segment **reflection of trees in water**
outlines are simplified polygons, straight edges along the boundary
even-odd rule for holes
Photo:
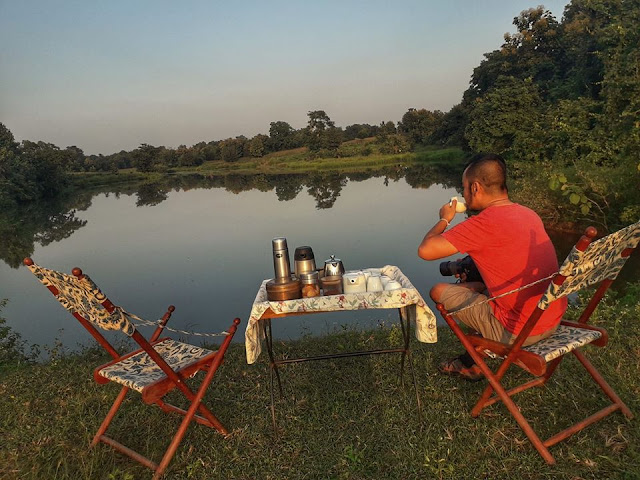
[[[145,183],[140,185],[137,191],[137,197],[136,206],[154,206],[159,204],[168,198],[168,187],[162,182],[154,182],[152,183]]]
[[[277,197],[279,201],[287,201],[295,199],[302,190],[303,188],[306,176],[302,175],[279,175],[274,177],[275,191]]]
[[[309,176],[307,180],[308,192],[316,201],[316,209],[322,209],[331,208],[339,196],[342,189],[348,182],[346,175],[337,173],[317,173]]]
[[[430,187],[435,184],[439,184],[447,188],[461,188],[461,182],[462,170],[454,169],[436,164],[429,164],[427,165],[413,165],[407,168],[404,175],[407,184],[414,188],[421,188],[425,189]]]
[[[24,257],[33,254],[35,242],[45,245],[65,239],[87,223],[77,217],[75,212],[89,209],[93,196],[100,194],[113,195],[118,198],[122,195],[137,196],[136,206],[156,206],[166,200],[170,191],[187,191],[193,189],[223,188],[236,194],[254,189],[266,192],[274,190],[279,201],[294,200],[306,185],[308,194],[315,199],[317,209],[332,208],[348,181],[358,182],[381,177],[385,186],[391,181],[396,182],[404,177],[412,188],[427,188],[436,183],[448,187],[460,187],[460,172],[435,165],[416,165],[408,167],[393,165],[380,169],[345,174],[334,172],[321,172],[308,174],[248,175],[230,175],[220,176],[196,174],[168,176],[158,181],[142,183],[124,183],[85,191],[44,204],[32,204],[27,207],[0,212],[0,258],[13,268],[17,268]]]
[[[76,217],[76,211],[87,209],[91,204],[91,195],[81,195],[71,200],[43,203],[35,203],[19,209],[8,209],[0,212],[0,258],[8,265],[13,268],[18,268],[21,264],[23,258],[33,254],[36,242],[44,246],[64,239],[86,224],[86,220],[82,220]]]

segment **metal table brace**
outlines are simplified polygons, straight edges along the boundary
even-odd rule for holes
[[[422,420],[422,413],[421,404],[418,392],[417,383],[411,353],[409,346],[410,340],[410,322],[408,313],[403,319],[401,308],[398,308],[399,317],[404,343],[402,348],[382,349],[348,352],[315,356],[279,360],[275,359],[273,348],[273,342],[271,322],[271,318],[276,318],[288,316],[287,314],[281,314],[273,316],[263,316],[263,328],[267,350],[270,360],[270,386],[271,408],[272,421],[275,434],[277,438],[277,425],[275,413],[274,384],[274,375],[277,381],[280,397],[284,397],[278,366],[293,363],[359,356],[393,353],[401,353],[400,371],[399,375],[400,383],[404,388],[404,371],[405,357],[407,358],[415,390],[419,417]],[[325,312],[306,312],[309,313],[327,313]]]

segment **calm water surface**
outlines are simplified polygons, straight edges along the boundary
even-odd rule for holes
[[[218,332],[227,328],[236,315],[243,320],[236,341],[243,341],[244,330],[258,286],[263,279],[273,277],[271,238],[281,236],[287,237],[293,269],[293,253],[296,246],[311,245],[318,266],[332,253],[343,260],[347,270],[395,264],[410,278],[432,309],[434,305],[428,297],[429,286],[441,280],[437,262],[427,262],[417,258],[417,247],[427,229],[437,221],[439,206],[456,194],[457,174],[419,182],[411,171],[390,177],[321,176],[313,179],[281,177],[262,181],[237,179],[223,186],[191,184],[187,186],[147,186],[89,195],[75,201],[74,209],[63,208],[53,213],[41,214],[42,225],[24,225],[32,214],[17,219],[20,229],[3,248],[0,269],[0,297],[10,301],[0,314],[30,344],[51,345],[56,338],[70,350],[92,343],[83,329],[25,267],[16,267],[21,258],[30,254],[38,264],[69,273],[76,265],[84,270],[113,302],[145,319],[157,320],[171,303],[177,307],[169,326],[191,331]],[[295,338],[307,333],[320,334],[346,326],[366,327],[397,321],[395,311],[337,313],[274,321],[274,335],[278,338]],[[186,340],[199,343],[201,338],[190,336]],[[454,224],[466,217],[458,215]],[[569,246],[558,254],[565,256]]]
[[[32,251],[15,252],[9,263],[16,264],[22,256],[31,255],[36,263],[68,273],[77,265],[91,276],[113,302],[144,318],[156,320],[170,303],[177,307],[169,326],[193,331],[217,332],[227,328],[235,316],[243,319],[240,329],[244,330],[257,289],[263,279],[273,277],[271,238],[278,236],[287,237],[293,268],[293,252],[296,246],[311,245],[319,266],[331,253],[342,259],[347,269],[381,266],[391,264],[399,266],[426,298],[429,287],[439,278],[437,262],[424,262],[417,257],[416,249],[425,232],[438,218],[438,207],[451,196],[459,194],[453,189],[436,183],[426,188],[413,188],[403,179],[390,180],[380,177],[355,181],[342,177],[316,181],[317,185],[290,186],[288,194],[266,187],[234,193],[226,188],[198,188],[163,191],[159,199],[141,204],[139,191],[117,195],[102,192],[85,201],[81,211],[76,211],[73,220],[79,227],[60,235],[67,238],[51,241],[52,233],[35,235]],[[0,298],[10,299],[1,314],[29,344],[51,345],[56,337],[71,350],[91,342],[86,332],[25,267],[12,268],[6,261],[0,264]],[[346,325],[371,326],[380,321],[395,321],[395,313],[380,311],[313,316],[274,322],[274,334],[281,338],[293,338],[305,333],[319,334]],[[235,340],[244,340],[241,333]]]

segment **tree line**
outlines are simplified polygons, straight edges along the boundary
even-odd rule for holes
[[[182,145],[175,149],[144,144],[133,150],[106,155],[85,155],[79,147],[71,146],[63,150],[50,143],[25,141],[18,145],[9,130],[0,123],[0,202],[22,203],[55,195],[68,184],[68,172],[106,171],[116,173],[119,169],[132,168],[145,172],[200,165],[208,161],[234,162],[244,157],[258,158],[274,152],[306,147],[308,157],[368,155],[373,152],[396,153],[411,151],[416,145],[461,146],[470,152],[489,151],[504,155],[512,167],[513,182],[534,207],[557,219],[562,215],[595,219],[607,227],[636,220],[640,215],[639,183],[640,133],[640,0],[572,0],[566,7],[560,21],[542,6],[523,11],[514,19],[515,33],[506,33],[501,47],[485,54],[484,59],[472,72],[469,87],[463,94],[461,101],[447,112],[410,108],[397,123],[385,120],[378,125],[360,124],[338,127],[324,110],[308,111],[308,124],[297,130],[285,121],[271,121],[268,134],[200,142],[190,147]],[[350,146],[345,141],[374,137],[376,142]],[[550,195],[539,195],[550,188],[556,192]]]

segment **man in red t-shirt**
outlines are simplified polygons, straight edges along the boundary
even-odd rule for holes
[[[453,315],[459,321],[469,326],[486,338],[508,344],[513,342],[535,308],[547,284],[541,283],[487,303],[487,299],[529,284],[552,274],[559,269],[555,250],[538,215],[528,208],[510,201],[506,185],[506,164],[498,154],[478,155],[469,164],[462,175],[463,193],[468,209],[481,212],[445,232],[456,213],[456,200],[441,207],[439,220],[425,236],[418,249],[418,255],[425,260],[435,260],[458,253],[466,253],[472,258],[484,282],[465,282],[457,284],[439,283],[430,290],[432,300],[444,305],[447,310],[454,310],[471,305],[475,306]],[[543,314],[524,344],[529,345],[549,336],[555,331],[568,304],[565,298],[553,303]],[[469,354],[465,354],[440,364],[440,370],[445,373],[459,375],[471,380],[482,379],[482,373]]]

